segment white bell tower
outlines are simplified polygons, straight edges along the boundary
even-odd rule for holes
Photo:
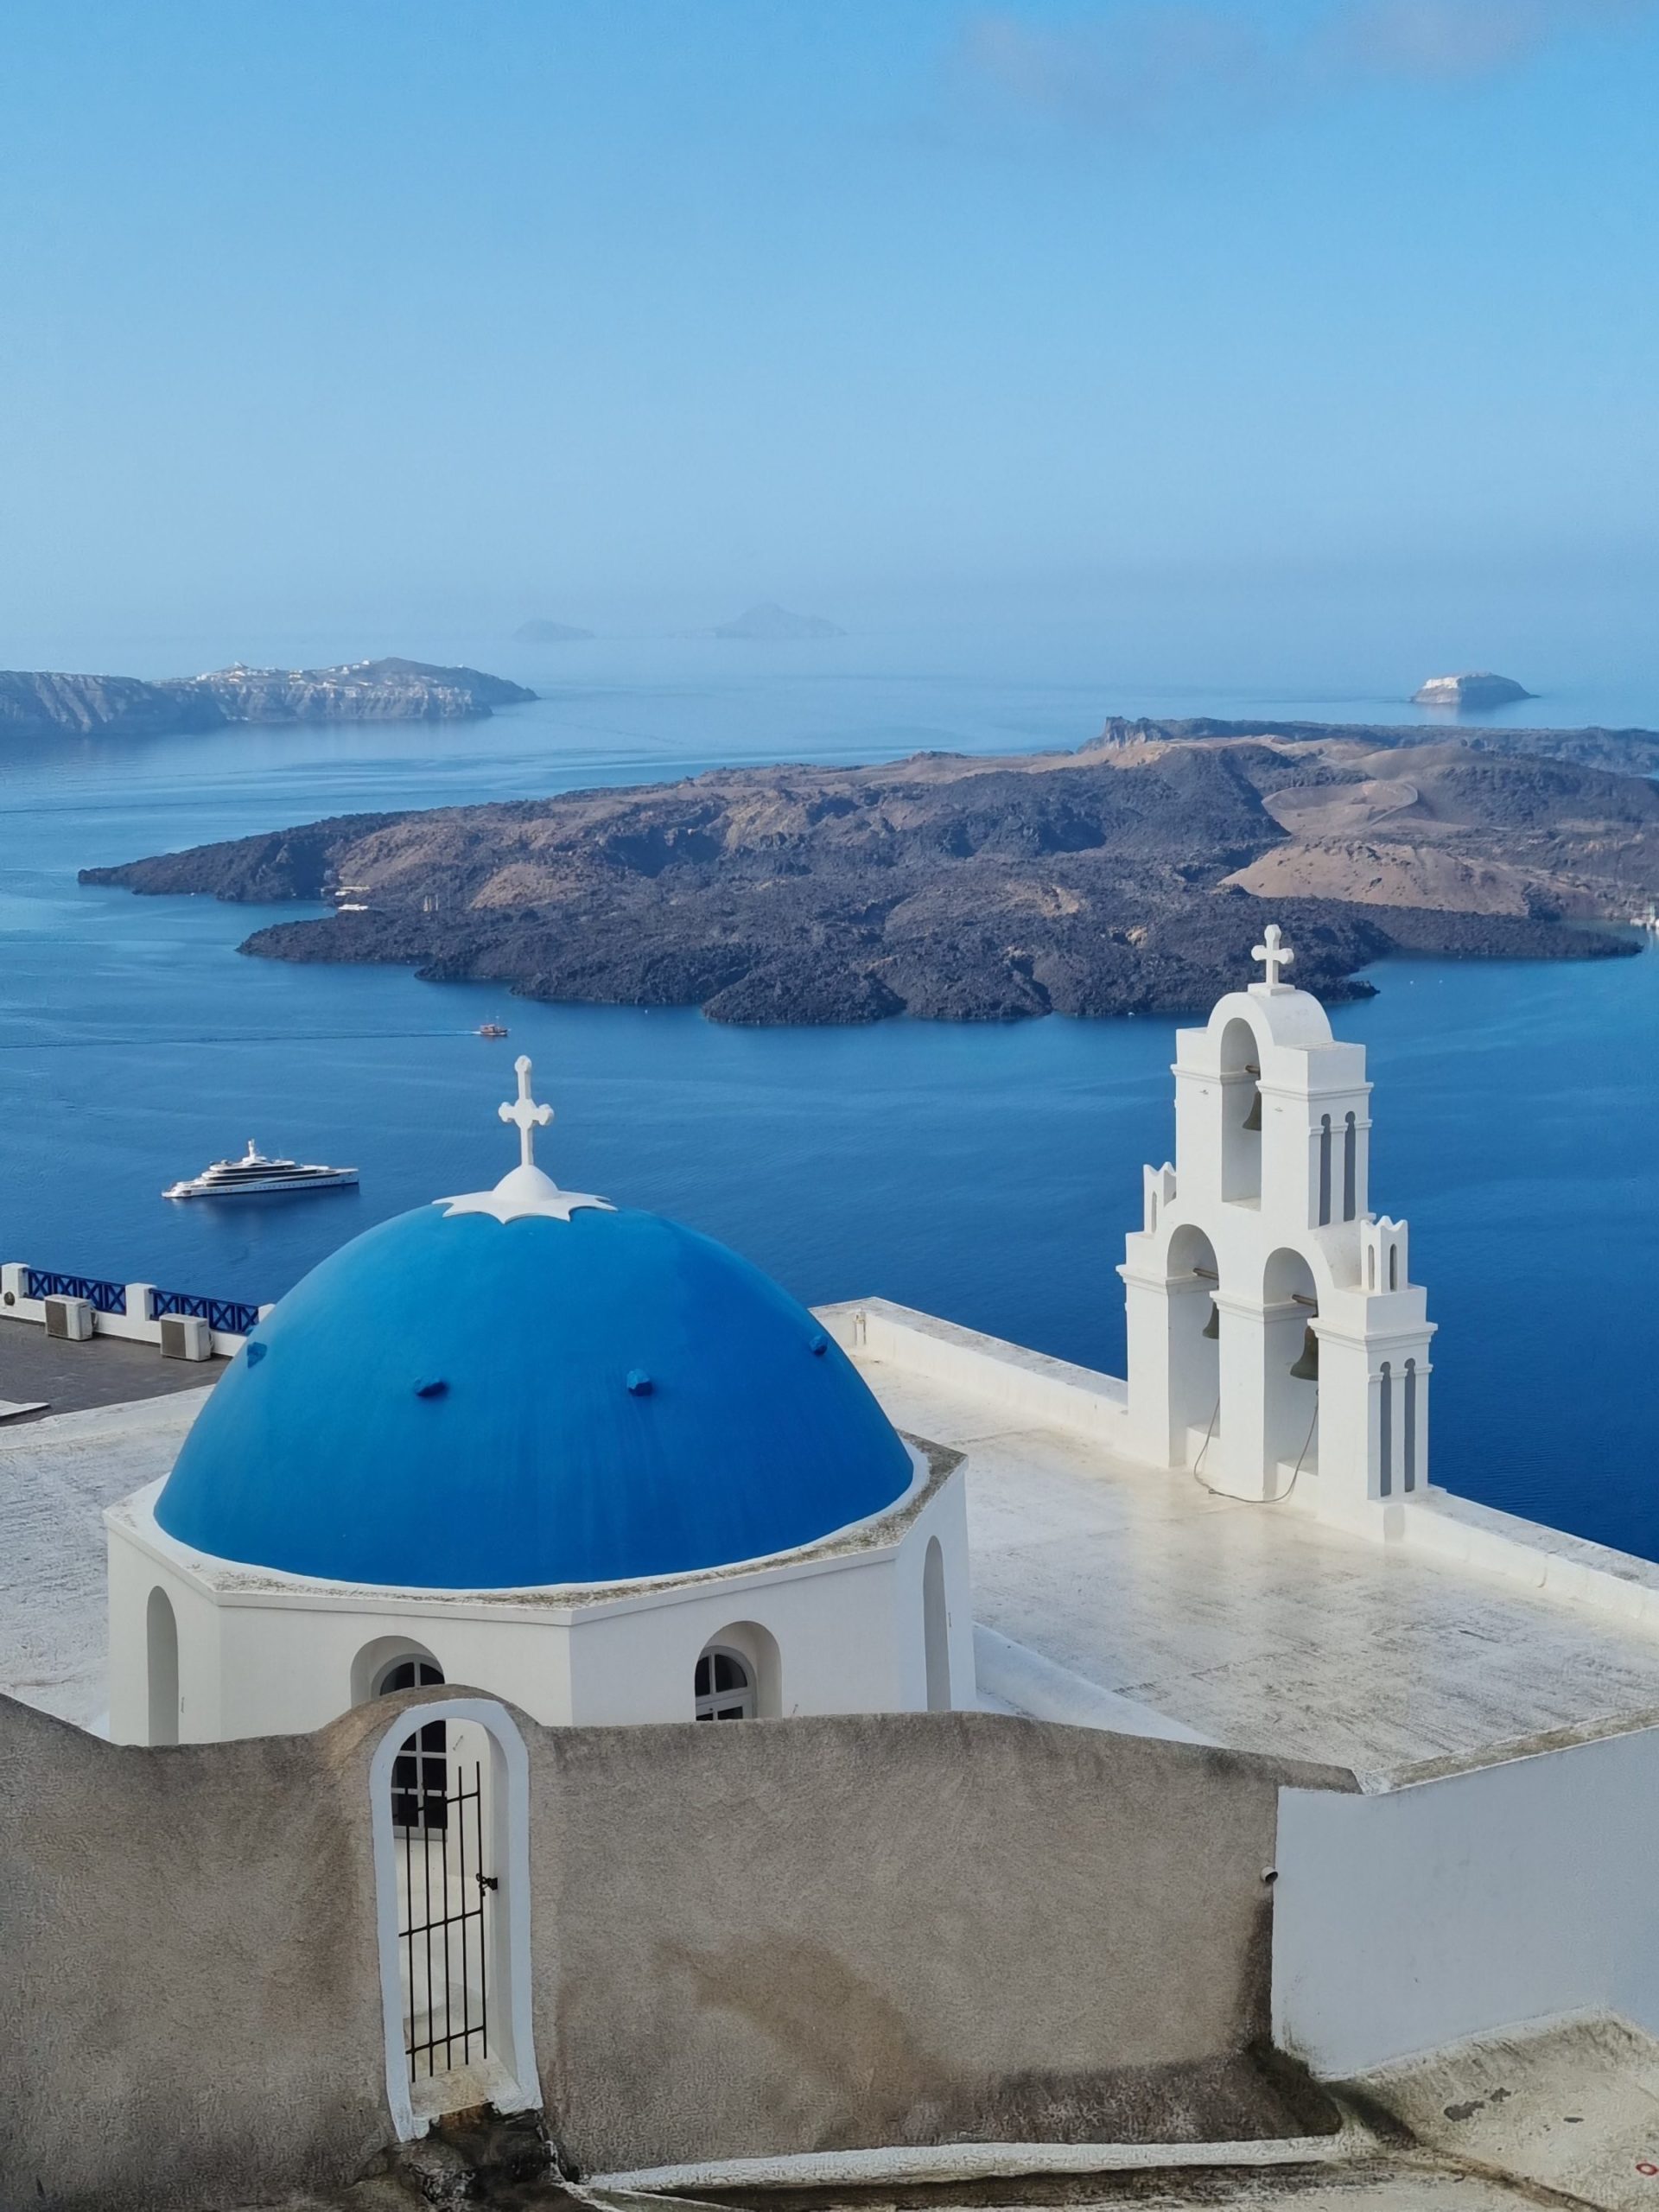
[[[1328,1511],[1411,1496],[1427,1487],[1428,1323],[1424,1289],[1408,1281],[1407,1225],[1369,1211],[1370,1091],[1363,1046],[1335,1041],[1320,1003],[1282,979],[1294,957],[1274,924],[1255,950],[1266,978],[1218,1001],[1206,1027],[1178,1033],[1176,1163],[1145,1171],[1145,1224],[1127,1239],[1128,1431],[1135,1456],[1157,1465],[1192,1470],[1213,1490],[1244,1499],[1273,1500],[1292,1492]]]

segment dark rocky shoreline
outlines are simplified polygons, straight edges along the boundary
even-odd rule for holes
[[[1252,973],[1250,950],[1268,919],[1284,924],[1298,947],[1297,980],[1331,1001],[1367,993],[1355,971],[1394,952],[1454,957],[1584,958],[1636,950],[1635,936],[1597,927],[1659,889],[1659,789],[1643,779],[1547,759],[1477,754],[1452,741],[1381,748],[1372,731],[1306,739],[1175,739],[1117,724],[1082,753],[983,760],[933,753],[881,767],[720,770],[677,785],[572,793],[544,801],[340,818],[83,874],[83,881],[247,902],[319,901],[352,885],[351,910],[259,929],[242,949],[268,959],[409,964],[427,979],[486,981],[543,1001],[701,1007],[714,1019],[753,1024],[863,1022],[896,1014],[954,1020],[1198,1011]]]

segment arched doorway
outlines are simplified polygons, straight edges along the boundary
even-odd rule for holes
[[[1219,1286],[1217,1256],[1208,1236],[1192,1225],[1183,1225],[1171,1236],[1166,1262],[1167,1351],[1171,1464],[1189,1468],[1217,1458],[1216,1440],[1220,1430]]]
[[[1285,1248],[1274,1253],[1267,1264],[1263,1281],[1263,1432],[1267,1496],[1284,1495],[1292,1483],[1317,1471],[1319,1395],[1318,1296],[1316,1282],[1308,1262],[1300,1254]]]
[[[168,1594],[158,1586],[151,1588],[146,1607],[146,1655],[148,1707],[147,1741],[150,1745],[175,1745],[180,1741],[180,1685],[176,1618]]]
[[[437,2115],[487,2102],[507,2113],[539,2103],[531,2019],[529,1932],[528,1760],[524,1742],[506,1710],[493,1700],[456,1696],[429,1707],[417,1755],[424,1766],[437,1756],[426,1749],[426,1730],[442,1726],[446,1739],[445,1815],[442,1821],[398,1822],[399,1798],[427,1792],[426,1774],[418,1794],[398,1788],[398,1773],[414,1743],[403,1717],[381,1738],[370,1768],[389,2102],[398,2136],[411,2139]]]

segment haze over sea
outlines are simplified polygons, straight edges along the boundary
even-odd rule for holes
[[[1173,1020],[737,1031],[685,1012],[533,1006],[483,988],[423,985],[404,971],[300,967],[239,958],[234,948],[261,921],[299,913],[79,887],[77,868],[347,811],[464,803],[677,776],[728,761],[878,760],[931,747],[978,753],[1076,747],[1111,712],[1414,720],[1374,669],[1321,695],[1128,679],[1121,653],[1035,626],[773,648],[645,636],[535,650],[470,639],[199,640],[135,649],[79,639],[55,663],[159,676],[245,658],[309,665],[384,649],[476,664],[537,686],[541,700],[478,724],[232,731],[162,740],[11,746],[0,762],[0,1259],[265,1300],[342,1241],[391,1212],[494,1180],[512,1151],[494,1114],[522,1050],[559,1116],[541,1152],[560,1181],[681,1217],[735,1245],[808,1301],[882,1294],[1082,1363],[1122,1371],[1121,1239],[1139,1219],[1141,1166],[1170,1154]],[[1659,956],[1630,960],[1554,965],[1391,963],[1372,972],[1380,995],[1334,1014],[1338,1033],[1367,1045],[1375,1085],[1374,1203],[1413,1222],[1412,1262],[1435,1318],[1434,1473],[1452,1489],[1659,1557],[1652,1282],[1659,1270],[1659,1169],[1652,1134]],[[359,1191],[241,1205],[164,1205],[159,1192],[254,1135],[264,1150],[362,1167]],[[1659,724],[1659,686],[1635,668],[1624,677],[1561,683],[1505,721]],[[511,1024],[505,1046],[471,1033],[492,1017]]]

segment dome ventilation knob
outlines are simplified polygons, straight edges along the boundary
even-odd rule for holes
[[[653,1380],[649,1374],[641,1370],[635,1369],[629,1371],[626,1379],[626,1387],[629,1393],[636,1396],[645,1396],[652,1394],[654,1388]]]
[[[813,1356],[821,1357],[826,1353],[828,1346],[828,1338],[823,1332],[820,1332],[814,1334],[809,1340],[808,1348]]]
[[[415,1387],[415,1395],[423,1399],[436,1399],[447,1395],[449,1386],[446,1379],[441,1378],[432,1378],[418,1382]]]

